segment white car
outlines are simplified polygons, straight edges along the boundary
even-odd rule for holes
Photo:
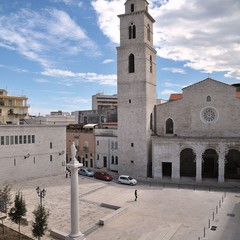
[[[137,180],[132,178],[131,176],[125,175],[120,175],[118,179],[118,183],[121,184],[127,184],[132,186],[137,184]]]

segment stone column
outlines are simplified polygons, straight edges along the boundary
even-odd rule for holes
[[[170,153],[169,151],[169,155],[170,154],[172,154],[173,158],[172,159],[172,179],[175,180],[179,180],[180,178],[180,154],[181,150],[179,146],[180,145],[174,144],[172,146],[172,152]]]
[[[202,181],[202,165],[203,159],[202,157],[205,149],[203,145],[199,144],[196,144],[194,147],[194,151],[196,155],[196,181],[198,182]]]
[[[218,181],[219,183],[223,183],[225,181],[224,177],[225,169],[225,158],[229,150],[227,146],[225,144],[221,143],[217,146],[216,150],[218,154]]]
[[[74,142],[73,142],[71,146],[71,162],[66,165],[70,168],[71,172],[71,230],[70,234],[66,237],[66,240],[84,240],[85,238],[83,234],[79,231],[79,203],[78,184],[78,168],[82,166],[84,166],[78,162],[76,158],[76,148]]]

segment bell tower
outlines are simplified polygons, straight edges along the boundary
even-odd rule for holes
[[[125,4],[125,13],[118,16],[120,19],[120,45],[117,49],[118,69],[118,142],[119,174],[127,174],[138,177],[146,177],[151,175],[151,131],[150,127],[151,117],[156,100],[156,52],[153,46],[153,26],[154,20],[148,12],[148,2],[145,0],[127,0]]]

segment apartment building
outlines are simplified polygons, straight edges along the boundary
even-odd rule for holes
[[[29,118],[28,114],[28,110],[29,106],[27,103],[28,98],[24,96],[9,96],[7,91],[3,89],[0,89],[0,124],[13,124],[17,125],[22,123],[23,119],[25,119]]]

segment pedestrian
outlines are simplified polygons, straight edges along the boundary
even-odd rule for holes
[[[135,201],[137,201],[137,190],[135,190]]]
[[[66,174],[66,178],[68,178],[68,171],[66,169],[65,174]]]

